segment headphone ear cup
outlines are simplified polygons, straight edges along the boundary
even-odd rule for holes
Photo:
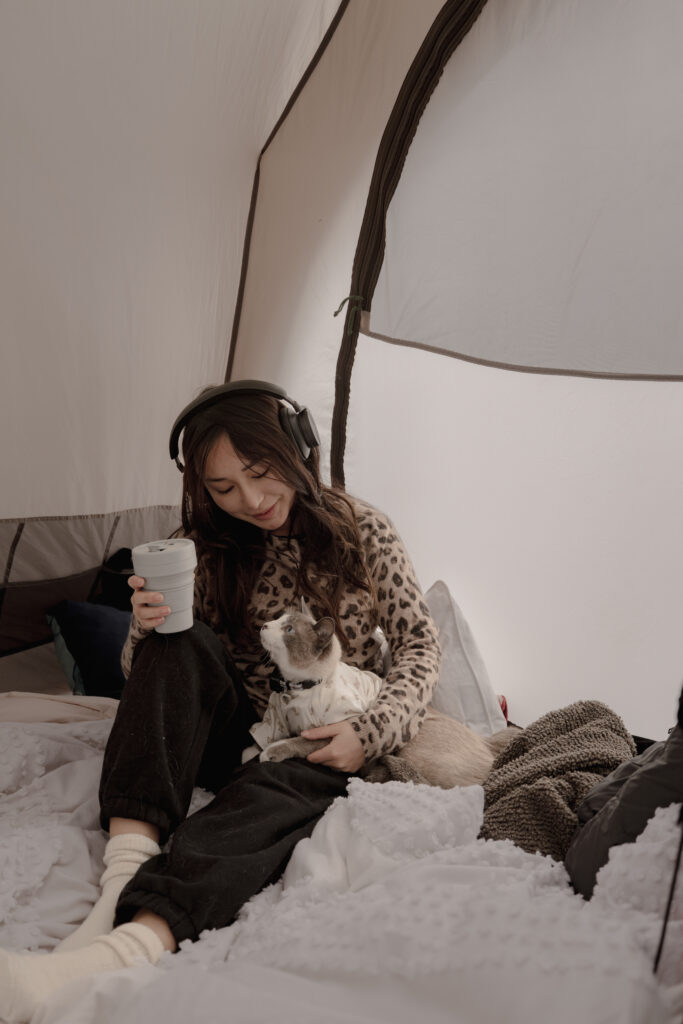
[[[315,424],[312,417],[306,408],[296,410],[281,403],[279,411],[279,420],[284,432],[291,439],[304,462],[309,457],[311,448],[319,446],[320,438]]]
[[[317,427],[311,414],[307,408],[302,408],[297,415],[297,424],[305,442],[309,449],[320,446],[320,436]]]
[[[297,449],[302,458],[306,458],[308,453],[304,454],[305,444],[302,450],[302,445],[303,439],[297,429],[296,418],[296,412],[290,407],[280,403],[279,414],[279,421],[284,432],[293,443]]]

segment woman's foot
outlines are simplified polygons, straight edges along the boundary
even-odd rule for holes
[[[141,865],[161,852],[158,843],[144,835],[133,833],[124,833],[111,836],[105,848],[104,857],[105,870],[101,878],[101,895],[82,924],[56,947],[56,952],[60,953],[83,948],[99,936],[109,934],[113,929],[115,912],[118,899],[124,887],[134,876]]]
[[[153,929],[132,921],[115,929],[111,934],[100,937],[81,949],[47,954],[22,954],[0,951],[0,1019],[10,1024],[23,1024],[30,1020],[40,1005],[54,993],[71,981],[91,976],[101,972],[115,970],[141,963],[156,964],[164,951],[164,944]]]

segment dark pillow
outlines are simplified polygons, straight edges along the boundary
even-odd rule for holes
[[[49,610],[48,617],[55,639],[59,659],[74,692],[93,696],[120,697],[125,681],[120,664],[120,658],[131,620],[131,613],[102,604],[65,600]]]
[[[85,691],[81,674],[61,632],[60,626],[54,615],[48,612],[46,616],[49,626],[52,632],[58,661],[62,670],[67,678],[70,687],[74,695],[83,695]]]

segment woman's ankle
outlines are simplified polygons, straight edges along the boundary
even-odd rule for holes
[[[142,909],[137,912],[132,920],[136,923],[151,929],[157,936],[164,946],[165,950],[172,952],[176,952],[178,945],[174,937],[166,920],[154,913],[148,910]]]
[[[130,819],[115,817],[111,817],[109,824],[109,831],[110,837],[122,834],[133,834],[142,835],[158,843],[160,835],[160,831],[158,827],[150,823],[134,819]]]

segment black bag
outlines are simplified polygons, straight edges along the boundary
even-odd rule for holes
[[[102,564],[90,593],[88,600],[94,603],[114,607],[127,612],[131,612],[131,600],[132,591],[127,581],[133,573],[132,553],[130,548],[121,548]]]

